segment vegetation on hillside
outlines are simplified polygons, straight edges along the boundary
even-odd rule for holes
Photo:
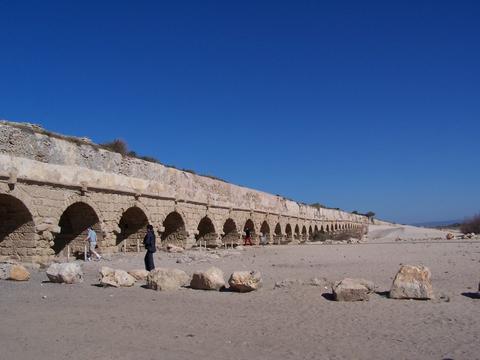
[[[480,234],[480,214],[477,214],[471,218],[466,220],[465,222],[461,224],[460,229],[462,233],[466,234],[471,233]]]

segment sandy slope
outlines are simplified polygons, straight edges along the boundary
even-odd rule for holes
[[[452,231],[433,229],[406,225],[390,224],[386,224],[384,225],[370,225],[368,235],[368,242],[381,242],[405,240],[415,241],[416,240],[445,240],[447,233]]]
[[[128,289],[100,288],[96,286],[98,268],[102,265],[131,269],[142,267],[142,255],[118,256],[109,261],[84,264],[86,279],[84,284],[73,286],[43,283],[46,278],[43,273],[35,273],[29,283],[0,282],[0,358],[4,360],[17,359],[119,359],[353,359],[480,359],[480,301],[461,294],[475,291],[478,285],[480,261],[480,241],[440,241],[402,242],[387,240],[397,236],[392,234],[402,230],[374,228],[370,234],[372,243],[352,245],[322,245],[274,246],[262,248],[249,248],[244,251],[218,251],[218,257],[192,251],[196,258],[192,263],[177,264],[178,254],[156,253],[156,266],[177,267],[189,272],[215,265],[223,269],[226,277],[234,270],[257,269],[262,272],[265,284],[263,289],[255,293],[208,292],[189,289],[166,293],[143,289],[140,284]],[[401,263],[423,264],[431,267],[434,287],[438,294],[449,297],[450,301],[408,301],[391,300],[375,294],[368,303],[339,303],[328,300],[328,282],[347,277],[363,277],[376,283],[380,291],[387,291]],[[285,287],[274,288],[275,283],[288,278],[299,280]],[[313,277],[320,279],[320,286],[309,285]]]

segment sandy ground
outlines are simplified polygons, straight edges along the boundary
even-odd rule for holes
[[[143,255],[114,256],[111,260],[83,264],[86,282],[77,286],[47,283],[44,272],[35,272],[28,283],[0,282],[0,360],[19,359],[90,359],[330,359],[480,359],[480,299],[474,299],[479,280],[480,256],[480,240],[428,240],[428,236],[419,241],[416,234],[425,230],[397,229],[393,226],[378,225],[372,227],[367,244],[325,245],[315,244],[288,246],[250,247],[243,251],[222,250],[215,253],[195,251],[187,252],[196,259],[189,263],[175,263],[179,258],[186,259],[185,255],[156,252],[156,267],[177,267],[190,273],[214,265],[223,269],[226,280],[233,270],[261,270],[265,286],[258,292],[244,294],[183,289],[175,292],[158,292],[144,288],[139,284],[130,289],[98,288],[97,270],[103,265],[129,270],[143,267]],[[390,300],[380,293],[388,290],[399,265],[408,264],[425,264],[431,269],[434,287],[439,299],[434,301]],[[345,277],[362,277],[376,282],[380,294],[374,294],[368,302],[342,303],[329,300],[328,281],[340,280]],[[395,241],[400,231],[404,239],[411,235],[416,241]],[[283,282],[284,286],[275,288],[275,282]],[[432,231],[430,238],[438,237]]]

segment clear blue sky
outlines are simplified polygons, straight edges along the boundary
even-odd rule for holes
[[[480,1],[118,1],[117,1],[40,1],[0,0],[0,118],[37,123],[52,131],[89,137],[98,143],[121,137],[139,154],[155,156],[164,163],[218,176],[232,182],[309,203],[318,202],[347,210],[374,211],[381,218],[407,223],[464,218],[480,210]]]

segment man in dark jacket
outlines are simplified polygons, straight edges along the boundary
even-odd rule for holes
[[[147,271],[151,271],[151,270],[155,269],[153,255],[156,251],[156,246],[155,235],[153,230],[153,226],[149,224],[148,226],[147,224],[147,234],[145,235],[144,242],[143,241],[146,251],[147,251],[145,257],[144,262],[145,260],[145,267]]]

